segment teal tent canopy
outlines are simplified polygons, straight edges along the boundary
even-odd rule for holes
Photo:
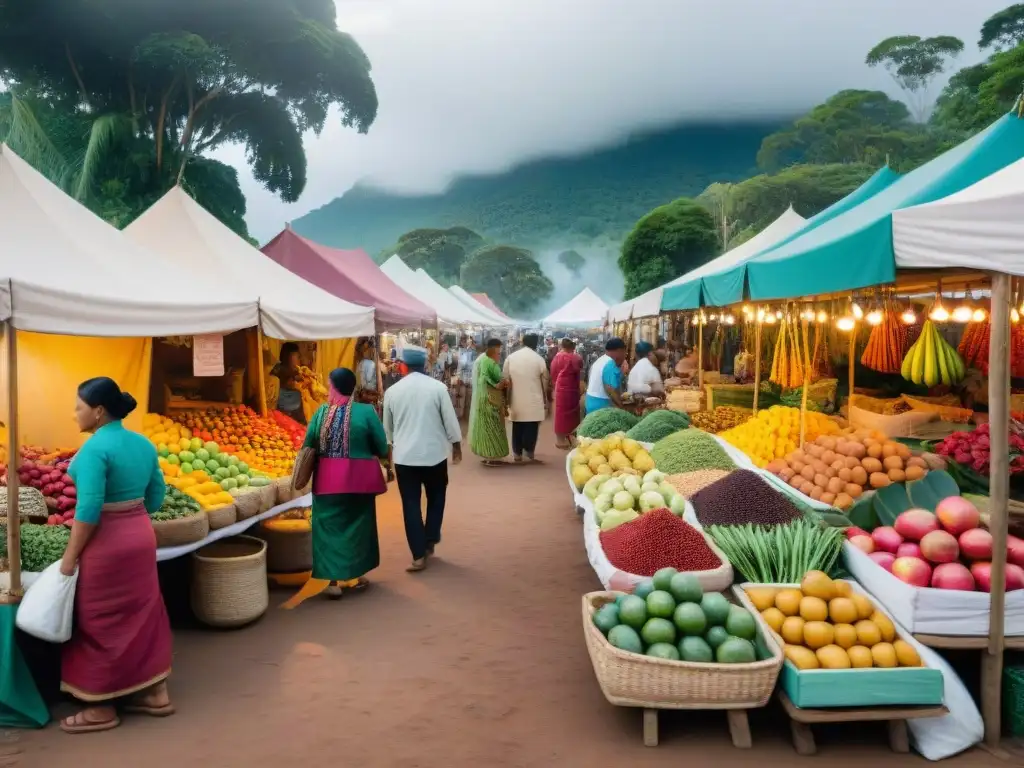
[[[889,186],[901,176],[886,166],[880,169],[861,185],[846,196],[807,220],[802,228],[768,249],[752,254],[750,258],[728,270],[703,278],[702,285],[704,303],[708,306],[726,306],[737,303],[743,300],[748,265],[754,260],[759,259],[766,254],[772,253],[868,200]]]
[[[1011,114],[1005,116],[977,135],[899,179],[867,200],[783,245],[758,255],[745,265],[750,300],[767,300],[819,295],[889,283],[895,279],[896,269],[893,248],[892,211],[945,198],[977,182],[1024,156],[1024,121]]]

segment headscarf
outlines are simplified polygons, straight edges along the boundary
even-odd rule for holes
[[[356,376],[354,372],[347,368],[338,367],[329,374],[330,390],[329,401],[331,405],[344,405],[348,401],[355,389],[356,385]]]

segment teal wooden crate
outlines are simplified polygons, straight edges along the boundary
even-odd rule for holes
[[[941,705],[943,701],[943,678],[940,670],[929,668],[873,668],[826,670],[799,670],[786,659],[781,672],[781,686],[795,706],[802,708],[821,708],[928,705]]]

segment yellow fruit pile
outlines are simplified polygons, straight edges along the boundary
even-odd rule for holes
[[[234,503],[234,497],[218,483],[210,479],[209,475],[201,471],[195,471],[185,476],[165,478],[168,484],[180,490],[197,501],[203,510],[211,510],[226,506]]]
[[[760,412],[755,417],[738,426],[720,433],[719,437],[746,453],[758,467],[764,468],[770,462],[784,457],[797,449],[800,438],[800,409],[783,406],[773,406]],[[838,423],[824,414],[808,411],[806,415],[806,441],[812,441],[823,435],[838,434],[841,428]]]
[[[746,590],[748,598],[775,633],[783,640],[785,657],[800,670],[829,669],[919,667],[924,665],[914,647],[898,637],[894,623],[864,595],[854,592],[848,582],[831,579],[822,571],[810,571],[804,577],[799,588],[751,587]]]
[[[625,437],[619,432],[600,439],[582,439],[573,457],[571,471],[574,483],[579,491],[595,475],[619,476],[626,475],[642,476],[656,467],[649,453],[639,442]]]

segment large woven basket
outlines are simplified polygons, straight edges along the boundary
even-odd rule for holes
[[[271,573],[278,574],[311,571],[313,564],[312,541],[312,530],[298,531],[279,531],[265,525],[260,525],[254,535],[267,542],[267,570]]]
[[[207,514],[210,530],[217,530],[233,524],[237,521],[237,511],[234,504],[230,504],[225,506],[207,510]]]
[[[260,501],[260,512],[262,513],[271,510],[277,503],[277,488],[275,483],[272,482],[265,486],[259,487]]]
[[[783,662],[782,651],[774,637],[761,618],[755,615],[759,630],[759,645],[763,643],[771,657],[749,664],[701,663],[667,660],[627,652],[612,646],[593,622],[593,613],[603,605],[616,599],[619,592],[592,592],[582,598],[582,613],[585,638],[598,683],[609,702],[616,705],[654,709],[746,709],[763,707],[771,697]]]
[[[208,517],[204,511],[184,517],[163,521],[152,521],[158,548],[181,546],[203,540],[209,534],[210,528]]]
[[[191,607],[197,619],[208,626],[223,628],[237,627],[253,622],[265,613],[269,604],[266,561],[267,546],[265,541],[249,536],[234,536],[207,545],[192,554]]]
[[[273,484],[276,488],[276,504],[278,505],[286,503],[301,495],[296,493],[292,488],[291,483],[291,476],[275,480]]]
[[[235,500],[236,516],[238,521],[245,520],[260,514],[261,510],[261,495],[259,489],[255,488],[245,488],[233,494]]]

